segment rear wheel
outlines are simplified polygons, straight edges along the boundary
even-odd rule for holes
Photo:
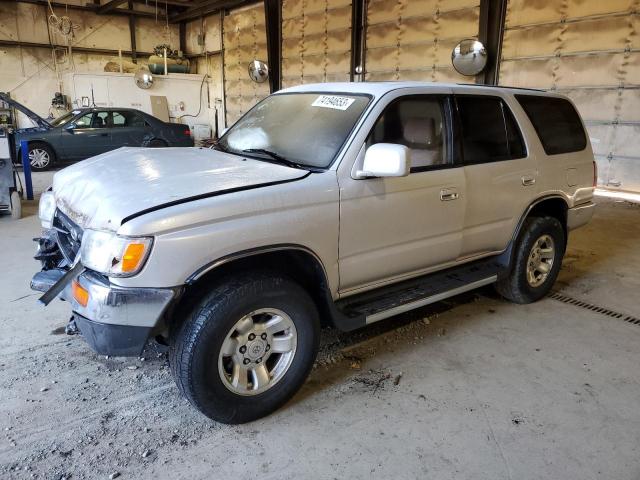
[[[244,423],[264,416],[276,410],[294,395],[303,383],[312,367],[318,349],[319,323],[317,310],[309,295],[293,281],[276,273],[263,272],[239,275],[229,279],[214,289],[200,301],[171,338],[170,362],[174,378],[183,395],[197,408],[208,417],[224,423]]]
[[[28,157],[32,170],[37,171],[44,170],[50,167],[54,161],[55,155],[51,147],[45,143],[39,142],[29,143]]]
[[[507,276],[496,283],[496,290],[507,299],[521,304],[534,302],[545,296],[551,289],[558,275],[564,254],[566,241],[564,230],[561,224],[555,217],[531,217],[525,220],[523,230],[517,243],[511,270]]]
[[[160,139],[154,139],[150,141],[148,145],[149,148],[163,148],[168,146],[166,142]]]

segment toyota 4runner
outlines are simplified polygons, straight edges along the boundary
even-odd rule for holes
[[[246,422],[268,414],[286,402],[303,384],[315,360],[321,324],[330,324],[346,332],[484,285],[493,284],[502,296],[517,303],[534,302],[547,294],[559,273],[569,231],[589,221],[594,211],[595,162],[585,129],[572,103],[560,95],[532,90],[425,83],[338,83],[300,86],[283,90],[261,101],[230,128],[213,149],[156,149],[124,148],[95,157],[55,173],[52,187],[41,196],[39,214],[43,229],[36,257],[44,268],[31,281],[45,305],[58,296],[69,302],[73,313],[69,328],[76,328],[95,351],[104,355],[138,356],[151,338],[168,344],[171,369],[180,392],[209,418],[228,423]]]

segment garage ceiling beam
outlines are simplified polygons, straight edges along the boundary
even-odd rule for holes
[[[126,2],[128,0],[110,0],[100,6],[96,9],[96,13],[100,14],[104,14],[108,13]]]
[[[190,7],[194,4],[187,0],[158,0],[158,5],[166,5],[173,6],[185,9]],[[149,5],[151,1],[154,6],[155,4],[155,0],[132,0],[136,3],[143,3]]]
[[[64,45],[43,43],[29,42],[9,40],[0,40],[0,46],[2,46],[32,48],[44,48],[48,49],[55,48],[68,49],[69,47]],[[112,55],[116,56],[120,53],[118,50],[87,47],[71,47],[73,52],[84,53],[92,53],[102,55]],[[143,56],[148,57],[154,54],[150,52],[143,52],[137,51],[135,53],[139,56]],[[133,52],[123,50],[122,55],[132,56]]]
[[[226,9],[240,7],[249,4],[260,3],[255,0],[234,0],[205,0],[195,4],[190,8],[184,12],[170,17],[168,22],[175,23],[191,20],[208,15],[210,15]]]
[[[72,4],[68,4],[57,2],[51,2],[51,7],[55,9],[80,11],[93,13],[97,13],[99,7],[89,4],[85,6]],[[112,15],[134,15],[138,17],[156,18],[156,14],[153,12],[144,12],[136,10],[131,10],[119,8],[115,8],[107,14]],[[47,0],[0,0],[0,3],[9,3],[13,4],[18,3],[22,3],[36,5],[43,5],[48,6]],[[164,20],[166,18],[164,14],[158,14],[157,18]]]

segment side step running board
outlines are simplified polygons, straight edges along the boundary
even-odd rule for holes
[[[474,289],[494,283],[497,279],[497,274],[493,276],[459,287],[418,300],[394,307],[365,317],[366,324],[370,324],[381,320],[425,306]]]
[[[495,256],[433,273],[344,298],[334,303],[333,318],[337,327],[345,331],[352,330],[411,310],[416,309],[495,282],[504,268]]]

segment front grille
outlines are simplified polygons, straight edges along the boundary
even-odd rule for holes
[[[81,227],[76,224],[67,216],[59,210],[56,210],[53,220],[52,226],[56,233],[56,241],[65,259],[69,264],[73,264],[80,249],[83,231]]]

